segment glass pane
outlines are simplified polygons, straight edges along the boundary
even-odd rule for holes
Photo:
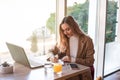
[[[10,54],[8,53],[8,49],[5,43],[6,42],[10,42],[21,46],[24,47],[25,50],[34,54],[41,55],[46,54],[51,45],[52,45],[56,42],[55,35],[56,33],[55,28],[56,30],[55,25],[56,1],[54,0],[42,0],[44,1],[38,0],[0,0],[0,36],[1,37],[0,42],[0,57],[5,59],[4,57],[6,57],[7,60],[9,55],[10,58]],[[1,56],[2,54],[2,57]]]
[[[84,31],[87,33],[88,29],[88,15],[89,5],[89,1],[87,0],[67,0],[67,15],[69,15],[73,16],[76,20],[78,23],[80,27],[81,25],[81,27],[83,30]]]
[[[116,31],[119,31],[117,28],[118,21],[117,20],[118,15],[119,17],[118,8],[119,10],[118,5],[118,1],[116,0],[107,0],[107,4],[106,19],[106,26],[105,41],[106,41],[105,44],[105,57],[104,72],[104,76],[108,75],[116,71],[116,70],[120,69],[120,61],[119,63],[120,59],[119,53],[120,51],[120,42],[118,41],[117,40],[117,36]]]

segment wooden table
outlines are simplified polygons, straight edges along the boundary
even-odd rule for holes
[[[80,69],[78,70],[71,70],[70,67],[66,64],[63,66],[63,70],[61,75],[56,74],[54,73],[52,68],[48,68],[46,71],[44,67],[41,68],[31,69],[23,65],[16,63],[14,65],[14,72],[10,74],[1,74],[0,72],[0,80],[63,80],[67,79],[71,77],[73,77],[77,75],[82,74],[83,76],[83,80],[92,80],[91,77],[90,68],[82,65],[78,65]]]

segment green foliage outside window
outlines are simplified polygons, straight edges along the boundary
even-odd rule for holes
[[[89,3],[87,0],[84,4],[80,4],[79,2],[79,4],[77,3],[73,6],[72,7],[68,7],[67,12],[68,12],[67,15],[70,15],[74,17],[81,28],[86,34],[88,30],[88,15]]]
[[[48,29],[49,29],[51,34],[54,34],[55,32],[55,13],[51,13],[51,14],[47,21],[46,25]]]
[[[111,42],[115,40],[116,35],[115,34],[116,29],[116,25],[117,21],[116,20],[117,16],[116,18],[117,14],[117,2],[113,1],[108,1],[107,6],[107,12],[105,13],[107,13],[106,17],[107,15],[106,20],[106,38],[105,36],[106,43],[109,42]]]

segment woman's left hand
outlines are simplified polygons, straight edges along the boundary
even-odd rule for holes
[[[71,62],[70,57],[68,56],[64,56],[61,60],[65,62]]]

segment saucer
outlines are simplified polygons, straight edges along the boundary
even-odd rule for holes
[[[10,65],[6,67],[3,67],[1,64],[0,67],[0,73],[4,73],[5,74],[9,73],[13,73],[13,65]]]

